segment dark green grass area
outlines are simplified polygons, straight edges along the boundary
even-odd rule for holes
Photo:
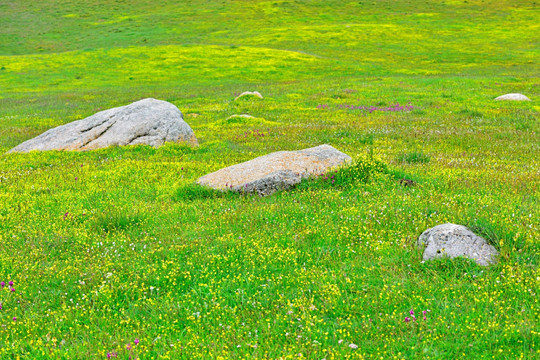
[[[540,172],[539,9],[536,1],[274,1],[0,1],[0,283],[0,359],[120,359],[461,359],[534,359],[540,357]],[[157,149],[148,146],[116,147],[93,151],[5,154],[10,148],[53,127],[149,96],[175,103],[196,134],[200,147],[169,143]],[[199,176],[275,151],[301,149],[328,143],[354,158],[349,165],[306,180],[293,189],[265,197],[212,190],[195,185]],[[424,261],[416,240],[425,229],[447,222],[463,224],[500,250],[499,263],[486,269],[467,259]],[[516,92],[526,94],[531,102],[494,102],[496,96]],[[265,99],[233,100],[243,91],[260,91]]]
[[[357,186],[360,186],[386,170],[386,164],[374,157],[372,151],[354,160],[340,168],[326,173],[316,174],[307,181],[302,182],[299,186],[300,189],[308,191],[319,189],[326,189],[347,190],[356,191]]]
[[[198,200],[215,199],[221,197],[226,196],[226,193],[206,187],[193,183],[177,188],[175,196],[175,200],[180,201],[191,201]]]
[[[419,163],[426,163],[430,161],[430,159],[429,155],[424,154],[421,152],[408,152],[410,153],[405,153],[398,156],[398,161],[401,162],[412,164]]]

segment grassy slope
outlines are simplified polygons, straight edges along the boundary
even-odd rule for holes
[[[0,2],[0,152],[49,128],[90,115],[96,111],[150,96],[171,101],[187,114],[201,144],[197,149],[171,144],[158,149],[144,147],[116,148],[85,153],[43,153],[0,155],[0,281],[14,280],[16,291],[0,290],[0,358],[105,358],[108,351],[127,359],[126,344],[140,338],[133,354],[142,358],[253,357],[362,358],[532,358],[540,356],[539,323],[540,253],[539,72],[539,7],[532,1],[448,1],[441,3],[414,1],[337,2],[241,1],[128,1],[106,2],[72,1]],[[371,149],[392,171],[352,188],[306,187],[265,198],[229,196],[209,199],[183,197],[185,187],[207,172],[275,150],[302,148],[327,143],[357,157]],[[491,239],[502,252],[501,264],[485,270],[465,261],[422,263],[413,243],[421,231],[446,221],[469,225]],[[397,102],[418,107],[410,112],[369,112],[341,108],[339,104],[388,106]],[[534,100],[529,103],[497,103],[491,99],[507,92],[522,92]],[[257,89],[265,95],[264,101],[233,103],[234,93]],[[260,118],[223,126],[225,117],[245,112]],[[416,313],[429,308],[427,319],[405,324],[404,319],[413,307]],[[394,177],[411,177],[420,184],[414,188],[402,188]],[[415,152],[426,156],[427,162],[415,162]],[[253,130],[265,133],[265,137],[253,137]]]

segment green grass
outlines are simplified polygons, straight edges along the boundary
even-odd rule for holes
[[[106,359],[109,352],[123,359],[292,358],[325,359],[532,359],[540,357],[540,196],[539,9],[536,1],[293,1],[80,1],[0,2],[0,281],[14,281],[15,292],[0,288],[0,359]],[[177,105],[197,135],[199,148],[170,143],[157,149],[145,146],[118,147],[88,152],[5,153],[10,148],[53,127],[85,117],[104,109],[127,104],[145,97],[164,99]],[[218,192],[193,185],[204,174],[274,151],[299,149],[327,143],[355,158],[354,165],[304,182],[290,191],[264,197]],[[425,229],[446,222],[464,224],[495,245],[502,254],[496,265],[485,269],[466,259],[423,262],[415,241]],[[493,98],[512,91],[526,94],[532,102],[494,102]],[[415,106],[409,111],[368,111],[361,107],[385,108],[397,104]],[[259,90],[265,99],[233,100],[240,92]],[[402,186],[399,179],[413,179],[417,186]],[[404,322],[412,308],[419,321]],[[255,118],[227,118],[236,114],[249,114]]]
[[[400,162],[412,164],[419,163],[427,163],[431,160],[430,159],[429,155],[427,155],[421,152],[411,152],[407,153],[404,153],[398,156],[398,161]]]

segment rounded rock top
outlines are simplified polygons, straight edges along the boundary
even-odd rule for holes
[[[263,99],[263,97],[261,93],[257,91],[247,91],[240,94],[240,95],[235,98],[235,100],[237,100],[246,97],[256,97],[262,99]]]
[[[507,100],[508,101],[531,101],[528,97],[522,94],[516,93],[511,93],[503,95],[502,95],[494,99],[497,101],[503,101]]]
[[[487,266],[497,262],[498,251],[484,239],[475,234],[464,226],[448,223],[438,225],[423,232],[420,236],[417,243],[420,248],[424,248],[423,259],[425,261],[440,258],[449,257],[447,258],[464,257],[474,260],[478,264],[482,266]]]

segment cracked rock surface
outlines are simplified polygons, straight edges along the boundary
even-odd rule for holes
[[[197,146],[197,140],[192,129],[183,119],[182,113],[176,106],[165,101],[147,98],[125,106],[104,110],[84,119],[72,122],[49,130],[44,133],[13,148],[8,152],[26,152],[34,150],[42,151],[51,150],[92,150],[115,145],[119,146],[144,144],[158,147],[166,142],[184,142]]]
[[[261,195],[268,195],[278,190],[286,190],[297,184],[303,179],[313,175],[324,173],[351,160],[351,157],[337,150],[328,144],[297,151],[281,151],[262,156],[249,161],[228,167],[202,177],[197,180],[198,184],[221,190],[229,189],[235,191],[257,193]]]
[[[475,234],[462,225],[447,223],[430,228],[421,234],[418,240],[418,247],[425,247],[423,255],[423,260],[428,260],[445,257],[453,258],[461,256],[475,260],[478,265],[486,266],[497,262],[498,251],[484,239]]]

